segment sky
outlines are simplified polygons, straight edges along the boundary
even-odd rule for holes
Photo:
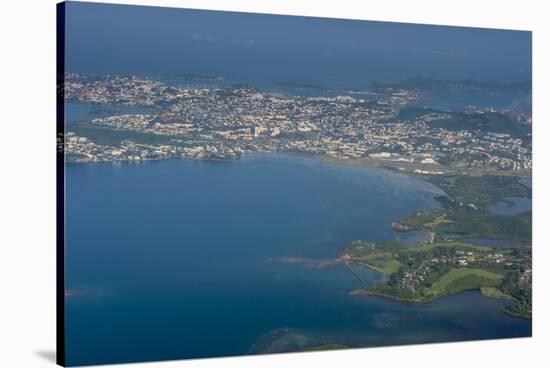
[[[268,84],[280,82],[310,83],[329,88],[365,88],[374,81],[387,82],[420,76],[425,78],[496,80],[504,82],[531,80],[531,32],[442,26],[242,13],[138,6],[68,2],[66,10],[66,71],[90,74],[133,74],[153,76],[164,74],[185,74],[222,75],[231,81],[257,84]]]

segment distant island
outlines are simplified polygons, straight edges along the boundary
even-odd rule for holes
[[[396,90],[403,90],[427,92],[456,91],[477,91],[500,92],[513,92],[530,93],[532,90],[532,81],[523,81],[510,83],[506,83],[495,81],[480,81],[472,79],[467,79],[458,81],[452,80],[441,80],[428,78],[416,77],[392,83],[384,83],[376,82],[372,83],[371,88],[378,92],[393,92]]]

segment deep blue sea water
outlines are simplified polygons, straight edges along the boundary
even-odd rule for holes
[[[173,160],[132,164],[124,163],[66,164],[67,363],[71,365],[219,356],[301,349],[316,344],[339,343],[355,346],[365,346],[526,336],[531,335],[531,321],[506,316],[501,310],[507,302],[483,297],[477,292],[468,292],[424,305],[405,305],[370,297],[351,296],[347,292],[363,285],[346,267],[333,261],[347,242],[354,239],[391,240],[398,236],[389,226],[392,221],[415,210],[431,208],[437,205],[432,196],[441,192],[430,184],[410,177],[370,168],[325,164],[313,159],[294,156],[253,154],[238,161],[221,163]],[[356,265],[356,269],[366,283],[383,282],[383,275]]]

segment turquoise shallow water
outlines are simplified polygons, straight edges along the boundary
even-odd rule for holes
[[[417,210],[431,208],[438,205],[432,198],[439,190],[426,182],[381,170],[324,164],[316,160],[293,156],[257,154],[233,162],[217,163],[174,160],[133,164],[68,164],[66,169],[67,241],[67,360],[69,365],[205,357],[296,350],[321,343],[341,343],[353,346],[368,346],[524,336],[531,335],[531,322],[510,317],[500,311],[506,302],[484,297],[476,292],[468,292],[426,305],[403,305],[376,298],[350,296],[347,292],[362,285],[349,270],[334,260],[346,243],[354,239],[391,240],[399,236],[390,227],[391,221]],[[356,270],[366,283],[384,281],[379,273],[360,267]]]

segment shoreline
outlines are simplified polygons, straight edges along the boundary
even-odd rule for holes
[[[349,292],[350,295],[355,296],[372,296],[388,300],[394,302],[402,304],[428,304],[434,301],[443,297],[424,301],[416,299],[407,299],[391,295],[376,291],[365,289],[356,289]]]
[[[372,265],[351,260],[343,258],[347,255],[342,255],[336,259],[339,261],[343,263],[344,265],[348,265],[352,264],[357,265],[361,267],[365,267],[372,270],[380,273],[387,277],[390,275],[382,270],[382,269]]]
[[[487,295],[485,294],[479,289],[464,290],[458,293],[445,295],[431,299],[424,300],[414,299],[407,299],[391,295],[376,291],[365,289],[355,289],[351,291],[350,290],[349,295],[356,296],[364,296],[369,297],[369,296],[387,300],[391,302],[400,304],[405,305],[426,305],[439,300],[449,297],[462,294],[462,293],[470,291],[477,291],[483,296],[487,298],[494,299],[506,300],[510,301],[515,299],[509,299]],[[510,311],[505,308],[501,308],[501,312],[509,316],[525,320],[531,320],[532,322],[532,317],[530,317],[510,312]]]
[[[364,167],[387,171],[408,176],[421,176],[419,177],[431,176],[430,174],[420,173],[409,170],[414,169],[429,169],[421,165],[399,165],[394,162],[384,160],[368,158],[340,158],[323,155],[311,154],[304,152],[276,151],[249,151],[236,158],[214,159],[199,159],[192,157],[176,157],[136,160],[112,160],[90,161],[85,160],[69,161],[65,161],[65,163],[74,163],[79,164],[107,162],[112,163],[157,161],[168,160],[187,160],[207,162],[232,162],[237,161],[251,154],[262,154],[269,155],[278,154],[312,159],[324,164],[329,164]],[[446,170],[443,175],[456,174],[464,174],[477,176],[486,175],[516,176],[522,178],[532,178],[532,171],[525,171],[478,169],[459,168],[442,166],[442,167],[429,168],[436,170]],[[431,174],[435,176],[441,174]]]
[[[516,176],[523,178],[532,178],[532,170],[515,171],[511,170],[473,169],[458,167],[441,166],[429,167],[421,165],[398,163],[393,161],[369,158],[365,157],[357,158],[341,158],[326,156],[318,156],[321,162],[337,164],[344,164],[352,166],[362,166],[375,168],[413,176],[433,176],[455,174],[464,174],[477,176],[486,175]],[[444,174],[430,174],[414,172],[414,169],[429,170],[445,170]]]
[[[451,294],[447,294],[424,300],[418,299],[408,299],[404,298],[365,288],[360,288],[349,291],[348,294],[352,296],[367,297],[373,297],[404,305],[426,305],[439,300],[449,297],[462,294],[462,293],[470,291],[476,291],[485,298],[496,299],[511,302],[517,302],[517,300],[511,296],[508,298],[490,295],[483,292],[481,288],[475,289],[463,290],[457,293]],[[509,316],[525,320],[532,320],[532,315],[531,317],[511,312],[504,307],[500,309],[501,312]],[[367,265],[364,266],[371,268]],[[378,271],[383,273],[382,271],[376,270]]]
[[[524,316],[525,315],[516,314],[511,312],[505,308],[503,308],[503,313],[504,313],[509,316],[514,318],[518,318],[519,319],[532,321],[532,317]]]
[[[65,162],[65,164],[108,163],[115,165],[126,164],[139,164],[149,162],[155,162],[173,160],[182,160],[194,162],[215,163],[231,163],[256,156],[262,156],[271,157],[279,155],[306,159],[329,165],[346,165],[352,167],[362,167],[377,170],[395,175],[400,175],[414,177],[427,182],[442,190],[441,188],[431,183],[426,177],[426,175],[419,175],[412,172],[402,171],[397,171],[393,168],[369,164],[368,161],[361,161],[354,159],[335,159],[324,156],[298,152],[272,151],[248,151],[239,157],[232,159],[199,159],[192,157],[180,157],[158,158],[142,160],[116,160],[69,162]],[[363,288],[350,291],[349,294],[353,296],[372,296],[388,300],[392,302],[403,304],[428,304],[436,300],[461,293],[464,291],[454,294],[449,294],[433,297],[427,297],[424,299],[408,299],[378,291]],[[385,272],[380,268],[364,263],[351,261],[344,259],[340,256],[336,261],[343,261],[344,264],[356,264],[366,267],[387,277],[389,274]],[[436,233],[425,228],[423,229],[429,233],[429,240],[426,240],[426,244],[431,244],[435,241]],[[503,309],[503,312],[513,317],[529,320],[533,318],[515,314]],[[501,299],[497,297],[492,296],[482,293],[480,289],[471,289],[479,291],[485,297]],[[405,229],[399,231],[392,227],[395,232],[408,232],[413,229]],[[510,176],[514,176],[523,177],[516,173],[509,173]],[[355,275],[361,282],[365,283],[359,276]]]

